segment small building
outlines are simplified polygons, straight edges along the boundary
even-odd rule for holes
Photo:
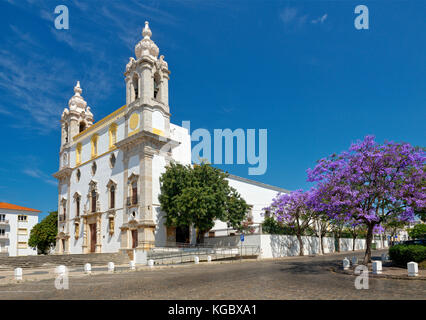
[[[24,207],[3,202],[0,202],[0,255],[15,256],[37,255],[37,250],[29,247],[28,242],[31,230],[38,222],[38,216],[39,210]]]

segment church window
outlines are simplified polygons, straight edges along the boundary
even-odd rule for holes
[[[130,203],[134,204],[137,204],[137,183],[136,181],[132,183],[132,202]]]
[[[115,155],[114,154],[113,152],[110,157],[110,167],[113,168],[115,167],[116,159]]]
[[[92,190],[91,193],[91,212],[96,212],[97,202],[97,195],[96,190]]]
[[[78,143],[76,147],[76,163],[78,166],[81,162],[82,143]]]
[[[97,170],[97,167],[96,162],[93,162],[91,170],[92,170],[92,175],[95,175]]]
[[[96,134],[94,135],[93,135],[91,140],[92,154],[92,158],[96,157],[98,154],[98,135]]]
[[[68,143],[68,126],[69,125],[65,124],[64,129],[65,143]]]
[[[80,196],[77,196],[76,199],[76,217],[79,217],[80,215],[80,204],[81,200]]]
[[[133,77],[132,83],[133,82],[134,93],[135,99],[138,99],[139,97],[139,80],[137,75],[136,73]]]
[[[79,168],[76,173],[76,178],[78,183],[79,182],[81,177],[81,172]]]
[[[160,85],[160,77],[158,73],[156,75],[155,73],[154,80],[154,99],[157,99],[159,97]]]
[[[80,230],[79,225],[79,224],[77,221],[75,224],[75,239],[78,239],[79,237],[79,228]]]
[[[110,209],[115,208],[115,187],[113,184],[110,188]]]
[[[79,125],[79,133],[83,132],[86,128],[86,123],[83,121],[81,121]]]
[[[109,147],[110,149],[114,147],[117,140],[117,125],[114,123],[110,126],[109,131]]]

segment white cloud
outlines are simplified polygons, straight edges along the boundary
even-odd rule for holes
[[[316,19],[311,20],[311,23],[314,24],[320,23],[321,24],[327,19],[328,15],[329,14],[325,14],[323,15],[320,17],[319,17]]]

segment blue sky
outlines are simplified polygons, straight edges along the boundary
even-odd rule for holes
[[[219,167],[232,173],[288,189],[308,188],[305,169],[315,165],[317,159],[348,148],[350,143],[369,134],[375,134],[379,142],[387,139],[425,146],[426,97],[426,1],[236,1],[178,0],[156,1],[66,1],[0,0],[0,132],[1,146],[0,169],[0,200],[43,210],[43,215],[57,206],[57,184],[51,173],[57,172],[60,137],[60,116],[73,92],[76,81],[80,79],[84,95],[97,121],[125,104],[124,68],[130,56],[134,56],[134,46],[141,38],[141,31],[145,20],[149,20],[154,40],[167,61],[172,74],[169,85],[172,122],[180,125],[185,120],[191,120],[191,128],[222,129],[268,129],[268,169],[263,176],[248,176],[248,165],[224,165]],[[54,8],[61,3],[69,6],[70,30],[54,29]],[[369,7],[369,30],[357,30],[354,26],[354,7],[360,3]]]

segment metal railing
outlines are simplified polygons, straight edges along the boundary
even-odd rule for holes
[[[146,258],[154,260],[154,264],[168,265],[173,264],[189,263],[194,262],[194,258],[197,256],[200,262],[207,261],[209,256],[211,260],[228,260],[235,261],[244,258],[254,258],[260,255],[260,246],[236,246],[220,247],[212,245],[200,244],[176,243],[166,243],[167,246],[154,248],[149,251]]]

